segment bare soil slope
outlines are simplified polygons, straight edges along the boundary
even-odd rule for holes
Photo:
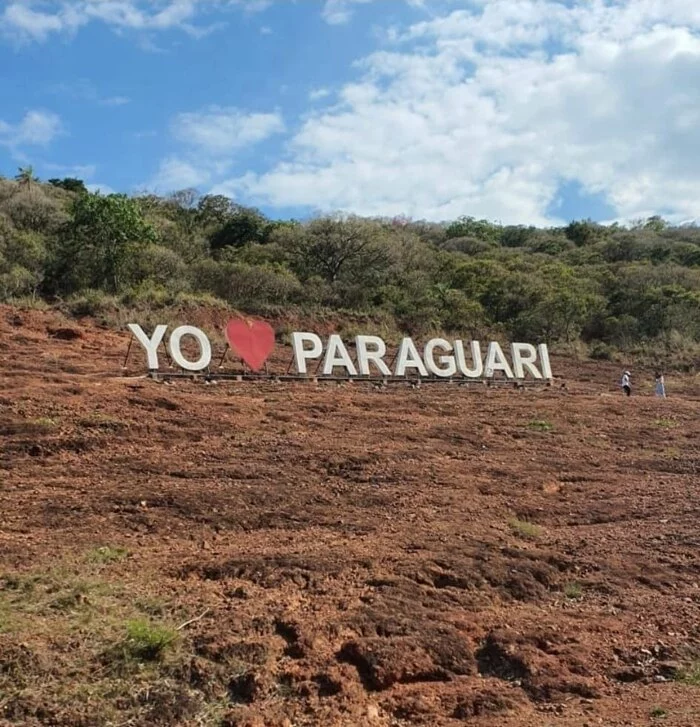
[[[638,395],[625,400],[616,388],[617,366],[552,362],[567,384],[524,391],[446,386],[375,388],[365,385],[157,383],[120,371],[128,335],[46,313],[0,309],[0,723],[18,725],[300,725],[458,725],[700,725],[700,391],[697,378],[667,377],[668,401],[652,398],[648,372]]]

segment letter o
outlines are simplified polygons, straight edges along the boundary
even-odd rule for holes
[[[191,326],[180,326],[173,330],[169,340],[169,347],[171,355],[175,363],[180,367],[189,371],[199,371],[209,366],[212,354],[209,340],[205,334],[198,328]],[[200,357],[196,362],[191,362],[185,359],[181,351],[180,345],[181,337],[189,335],[196,339],[200,347],[201,353]]]

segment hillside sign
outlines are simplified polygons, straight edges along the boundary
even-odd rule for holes
[[[388,357],[386,344],[382,338],[372,335],[357,335],[354,339],[354,359],[340,335],[332,334],[325,340],[312,332],[293,332],[292,337],[292,362],[296,370],[295,377],[306,378],[310,376],[335,377],[340,370],[343,378],[379,377],[396,379],[405,378],[412,374],[420,378],[447,379],[457,376],[473,379],[490,379],[498,372],[507,379],[521,380],[529,376],[536,380],[552,380],[552,375],[547,344],[511,343],[508,358],[498,342],[490,341],[483,351],[480,342],[432,338],[420,350],[410,337],[404,337],[392,359]],[[228,322],[225,332],[228,347],[254,372],[261,372],[275,347],[275,332],[267,322],[235,319]],[[173,329],[169,335],[166,350],[175,365],[187,372],[206,372],[212,360],[212,345],[207,335],[198,327],[183,325]],[[164,342],[168,326],[158,324],[149,336],[140,325],[132,323],[127,326],[145,351],[149,370],[155,372],[159,370],[159,349]],[[182,342],[186,337],[196,344],[198,356],[184,355]],[[315,364],[314,371],[308,370]]]

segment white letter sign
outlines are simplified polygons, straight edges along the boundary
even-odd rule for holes
[[[323,368],[323,374],[329,376],[333,374],[333,368],[338,367],[345,368],[349,375],[356,376],[357,374],[354,364],[347,351],[339,335],[335,334],[330,336]]]
[[[334,378],[335,369],[343,369],[342,378],[382,376],[391,379],[408,377],[414,369],[416,375],[430,380],[460,378],[474,379],[493,378],[496,371],[503,372],[504,378],[521,380],[528,377],[538,380],[553,379],[547,344],[509,343],[510,355],[508,359],[497,341],[490,342],[484,358],[480,342],[431,338],[420,352],[411,337],[403,337],[395,357],[389,365],[385,362],[388,347],[382,337],[370,335],[355,335],[355,356],[338,334],[330,334],[325,344],[317,334],[309,332],[292,332],[293,361],[298,376],[307,376],[307,367],[310,361],[317,361],[316,370],[321,372],[318,378]],[[224,355],[230,349],[257,373],[265,363],[265,376],[277,376],[268,373],[266,361],[273,352],[275,344],[275,330],[266,322],[240,318],[230,320],[224,329],[227,345]],[[209,369],[212,357],[212,345],[204,332],[195,326],[184,325],[173,329],[167,344],[172,360],[179,368],[194,372]],[[157,325],[150,337],[138,324],[129,323],[128,328],[145,350],[150,372],[158,372],[158,348],[164,342],[167,325]],[[181,341],[184,336],[193,337],[201,350],[198,360],[189,360],[182,352]]]
[[[162,341],[168,325],[157,325],[150,340],[139,324],[128,324],[128,327],[145,350],[147,354],[148,368],[151,370],[157,370],[159,366],[157,350]]]
[[[537,359],[537,350],[533,345],[525,343],[511,343],[511,355],[515,376],[516,378],[520,379],[524,378],[524,368],[536,379],[541,379],[542,375],[534,364]]]
[[[307,374],[306,361],[309,359],[316,359],[320,357],[323,351],[323,345],[321,340],[316,334],[305,332],[296,332],[292,334],[292,340],[296,369],[299,374]],[[311,349],[305,348],[304,343],[309,341],[312,345]]]
[[[380,337],[376,336],[359,335],[355,338],[358,364],[360,374],[366,376],[370,375],[369,363],[372,362],[384,376],[391,376],[391,371],[382,359],[386,353],[386,344]],[[371,345],[374,350],[367,349]]]
[[[453,376],[456,372],[456,364],[453,356],[439,356],[439,362],[443,365],[440,367],[436,364],[434,358],[434,349],[437,348],[449,353],[453,350],[451,345],[447,340],[440,338],[432,339],[425,345],[424,352],[425,364],[428,370],[434,375],[447,378]]]
[[[538,348],[542,369],[543,374],[545,379],[551,380],[553,377],[549,357],[547,344],[540,344]]]
[[[427,376],[428,373],[422,360],[411,338],[406,337],[402,339],[397,357],[397,361],[395,369],[396,376],[404,376],[406,368],[416,368],[419,372],[421,376]]]
[[[480,378],[483,373],[483,363],[481,353],[480,342],[471,340],[471,353],[474,365],[474,368],[467,368],[463,341],[459,340],[455,342],[455,355],[460,372],[467,378]]]
[[[212,355],[210,342],[206,335],[199,329],[192,326],[180,326],[173,331],[169,340],[169,346],[170,353],[175,363],[182,368],[189,371],[198,371],[206,368],[210,365]],[[187,335],[194,337],[198,342],[201,352],[200,358],[194,362],[188,361],[183,355],[181,351],[180,344],[181,338]]]
[[[504,372],[507,378],[513,378],[513,374],[500,346],[496,341],[490,343],[487,352],[485,368],[485,373],[486,377],[492,377],[495,370],[499,370]]]

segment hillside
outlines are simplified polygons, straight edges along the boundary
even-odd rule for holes
[[[700,349],[700,231],[697,226],[673,226],[657,216],[625,226],[575,220],[562,227],[540,228],[523,225],[503,225],[467,216],[439,223],[401,218],[371,219],[334,215],[305,220],[272,220],[225,197],[184,190],[166,198],[148,194],[134,196],[89,194],[79,179],[55,179],[42,185],[27,167],[14,180],[0,179],[0,302],[37,306],[58,305],[73,313],[100,316],[112,308],[169,308],[191,302],[231,306],[245,312],[269,316],[294,315],[307,318],[370,316],[386,335],[425,335],[438,331],[464,338],[496,337],[541,342],[597,360],[630,360],[675,369],[696,370]]]
[[[138,357],[121,370],[129,335],[94,319],[66,319],[61,313],[0,306],[0,722],[10,725],[214,725],[246,727],[437,725],[471,724],[495,727],[665,724],[688,727],[700,723],[700,566],[697,559],[700,467],[700,381],[690,372],[667,375],[668,400],[652,397],[652,369],[634,369],[639,386],[630,400],[620,396],[618,364],[554,357],[554,371],[566,385],[521,390],[453,387],[390,387],[236,383],[157,383],[143,377]],[[190,314],[189,323],[214,326],[216,313]]]

